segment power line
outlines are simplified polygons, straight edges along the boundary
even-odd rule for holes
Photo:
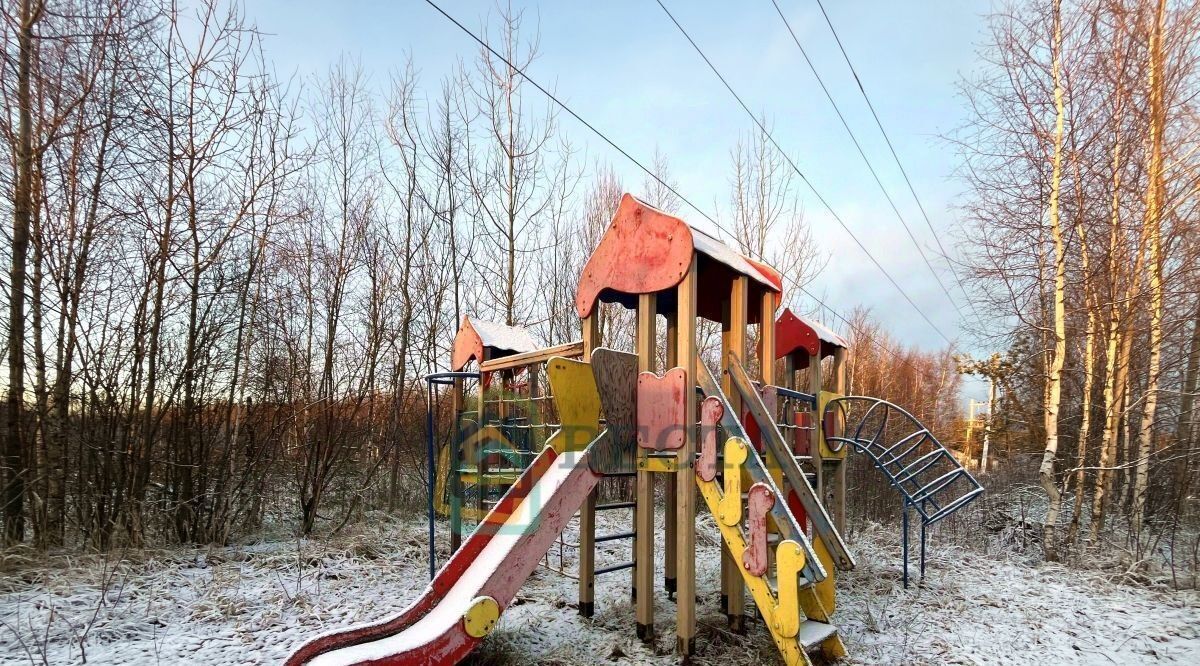
[[[863,252],[925,322],[949,344],[954,345],[950,339],[924,312],[870,252],[841,218],[782,147],[778,143],[770,132],[749,108],[707,56],[660,0],[655,0],[743,109],[797,174],[827,211],[847,233]]]
[[[837,116],[877,185],[931,274],[935,279],[948,300],[955,308],[961,317],[965,315],[932,265],[920,244],[886,188],[877,172],[826,85],[783,13],[776,0],[771,1],[810,70],[816,79],[826,98],[832,106]]]
[[[960,289],[977,318],[982,319],[954,267],[954,263],[940,240],[940,236],[935,230],[925,207],[917,193],[905,168],[856,70],[821,0],[815,0],[830,30],[864,100],[891,154],[939,249]],[[776,10],[780,9],[776,3]],[[783,22],[787,24],[786,17]]]
[[[517,73],[522,79],[530,84],[653,179],[710,222],[715,228],[732,237],[737,237],[717,222],[713,217],[693,203],[676,189],[630,154],[541,85],[525,73],[523,69],[517,66],[493,48],[485,41],[444,10],[432,0],[424,0],[428,4],[491,54]],[[864,332],[852,322],[823,301],[797,281],[784,273],[779,273],[782,277],[842,322],[852,331],[902,363],[908,364],[915,369],[910,360],[902,357],[895,351]]]

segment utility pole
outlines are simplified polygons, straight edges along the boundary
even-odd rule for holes
[[[989,378],[989,387],[986,419],[984,423],[984,434],[980,462],[980,472],[982,473],[987,471],[988,460],[990,441],[993,430],[993,417],[995,405],[996,387],[996,378],[993,376]]]
[[[969,399],[968,410],[968,415],[966,421],[966,428],[964,449],[968,460],[971,456],[971,450],[972,438],[975,427],[975,413],[978,406],[983,404],[973,398]]]

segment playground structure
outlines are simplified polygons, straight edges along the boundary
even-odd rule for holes
[[[625,194],[609,227],[581,273],[574,306],[582,322],[582,340],[539,350],[524,331],[467,317],[454,341],[451,372],[430,376],[430,387],[448,385],[453,416],[452,435],[434,465],[431,412],[430,475],[438,480],[431,497],[431,582],[416,602],[392,618],[315,637],[292,656],[289,664],[457,663],[490,632],[521,586],[574,515],[580,516],[577,549],[578,609],[585,617],[595,613],[594,578],[631,567],[638,637],[655,637],[655,541],[663,537],[666,558],[663,588],[675,601],[676,651],[686,657],[696,650],[696,496],[712,514],[721,534],[721,605],[732,629],[743,629],[747,591],[786,664],[807,664],[810,651],[835,659],[847,653],[834,622],[836,572],[853,569],[855,563],[841,536],[845,520],[847,447],[869,455],[903,496],[906,523],[910,506],[922,516],[922,555],[925,528],[971,501],[979,485],[914,418],[915,431],[898,435],[888,402],[843,397],[847,344],[840,336],[787,310],[776,316],[782,297],[782,275],[674,217]],[[636,313],[634,354],[602,347],[599,303],[618,303]],[[720,372],[714,374],[697,353],[697,323],[701,318],[721,324]],[[450,518],[452,557],[433,573],[432,514],[437,509]],[[636,477],[635,501],[598,504],[597,483],[604,477]],[[632,561],[599,569],[594,565],[597,542],[632,539]],[[632,507],[635,522],[628,533],[596,535],[597,511]],[[655,485],[662,481],[666,503],[664,526],[655,525]],[[666,324],[663,338],[656,331],[660,314]],[[797,384],[805,370],[807,392]]]

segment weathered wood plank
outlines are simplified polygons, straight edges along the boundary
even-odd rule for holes
[[[696,335],[697,261],[693,255],[683,280],[677,286],[677,357],[679,365],[684,368],[687,380],[684,421],[687,425],[685,443],[679,454],[679,467],[677,483],[677,652],[689,658],[695,651],[696,620],[695,607],[695,494],[694,455],[696,448],[696,429],[691,425],[697,423],[697,402],[694,389],[699,365]]]
[[[759,423],[767,449],[781,467],[788,484],[796,493],[813,523],[815,533],[821,536],[839,568],[846,570],[854,569],[854,561],[822,502],[792,457],[791,451],[775,426],[752,383],[742,367],[735,359],[729,359],[727,371],[736,389],[741,395],[750,412]]]
[[[592,366],[600,396],[606,427],[610,437],[591,456],[592,469],[598,473],[607,474],[629,473],[636,471],[637,392],[638,357],[634,354],[600,347],[592,352]]]
[[[545,348],[484,361],[480,366],[481,372],[492,372],[511,369],[544,362],[554,357],[575,358],[583,357],[584,351],[584,342],[580,340]]]

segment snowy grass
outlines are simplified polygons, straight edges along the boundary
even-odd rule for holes
[[[376,618],[396,611],[414,598],[428,581],[425,525],[421,515],[406,520],[374,517],[354,531],[327,541],[266,540],[235,547],[38,558],[26,551],[7,553],[0,565],[0,664],[277,664],[312,632]],[[1200,663],[1200,596],[1193,592],[1172,593],[1114,582],[1113,576],[1098,571],[1084,572],[1001,552],[987,553],[942,545],[933,531],[927,580],[908,590],[901,588],[897,529],[870,524],[855,531],[851,545],[860,565],[840,581],[837,618],[854,664],[1015,663],[1063,664]],[[575,607],[576,580],[538,569],[503,616],[497,629],[470,660],[478,664],[674,663],[674,604],[661,589],[656,594],[656,639],[647,645],[635,638],[629,570],[604,576],[597,580],[595,618],[580,618]],[[718,609],[719,547],[710,517],[700,516],[697,543],[698,615],[697,664],[747,665],[779,662],[762,622],[750,622],[745,636],[729,632]],[[597,557],[600,565],[628,560],[629,542],[603,543]],[[599,533],[628,530],[628,511],[601,513]],[[440,558],[446,557],[444,532],[439,534]],[[661,535],[657,581],[662,581]],[[573,524],[565,539],[576,541]]]

